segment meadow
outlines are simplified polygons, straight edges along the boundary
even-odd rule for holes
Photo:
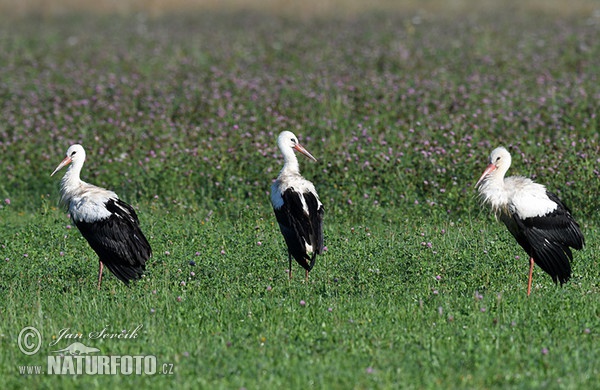
[[[259,10],[113,14],[34,14],[0,23],[0,383],[2,388],[265,388],[558,388],[563,389],[600,388],[600,303],[598,225],[600,69],[600,11],[521,8],[511,5],[446,11],[432,7],[371,10],[350,14],[302,17]],[[570,206],[586,238],[586,248],[575,253],[572,279],[561,288],[536,267],[532,295],[526,297],[528,256],[478,199],[474,186],[493,147],[505,145],[514,156],[510,174],[522,174],[545,184]],[[127,288],[105,269],[102,290],[96,290],[97,257],[58,204],[59,177],[49,177],[71,143],[82,143],[88,153],[82,179],[113,190],[137,210],[142,227],[154,250],[144,278]],[[318,162],[299,157],[302,174],[315,184],[325,208],[325,250],[306,282],[301,267],[293,263],[294,279],[287,279],[287,254],[267,194],[283,163],[275,139],[281,130],[293,130]],[[65,328],[105,355],[154,355],[160,367],[156,375],[58,375],[19,373],[19,366],[46,366],[46,357],[71,342],[59,336]],[[40,351],[31,357],[19,351],[18,337],[26,326],[38,328],[43,340]],[[137,338],[87,338],[105,329],[111,334],[128,334],[138,327]]]

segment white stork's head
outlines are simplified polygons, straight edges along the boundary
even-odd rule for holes
[[[292,132],[288,131],[282,131],[278,137],[277,143],[284,157],[285,162],[295,160],[294,150],[295,150],[301,153],[314,161],[318,160],[310,153],[299,143],[297,138]]]
[[[482,182],[486,181],[491,178],[498,178],[498,180],[502,180],[504,177],[511,164],[511,156],[509,152],[503,147],[498,147],[491,152],[489,160],[489,164],[477,182],[475,187],[478,187]]]
[[[79,144],[74,144],[69,147],[66,153],[66,156],[56,168],[51,175],[52,176],[61,169],[71,163],[80,169],[84,162],[86,157],[85,149]]]

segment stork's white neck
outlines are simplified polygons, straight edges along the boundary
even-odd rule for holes
[[[80,178],[80,174],[84,161],[78,160],[74,160],[65,173],[61,181],[61,204],[66,205],[72,197],[78,194],[80,189],[84,183]]]
[[[479,189],[480,196],[484,202],[489,204],[494,212],[498,216],[503,211],[507,211],[511,192],[505,185],[503,177],[491,175],[481,185]]]
[[[297,157],[292,148],[285,147],[280,148],[284,158],[284,164],[280,174],[295,174],[299,175],[299,163]]]
[[[495,167],[498,167],[488,175],[481,184],[479,188],[479,192],[484,202],[489,203],[497,217],[502,211],[506,212],[508,207],[509,201],[512,195],[513,188],[508,188],[505,184],[505,175],[511,164],[510,154],[506,153],[503,158],[500,164]],[[494,158],[492,158],[492,165],[494,162]],[[492,152],[492,157],[495,155]]]

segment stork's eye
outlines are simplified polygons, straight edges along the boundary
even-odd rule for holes
[[[71,157],[75,155],[76,153],[76,151],[74,151],[71,153]]]
[[[297,142],[298,141],[294,138],[291,138],[292,143],[296,144]]]
[[[496,162],[500,160],[501,158],[499,155],[496,159]]]

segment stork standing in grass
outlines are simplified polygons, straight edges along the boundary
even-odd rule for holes
[[[584,238],[579,226],[572,216],[570,211],[556,195],[548,191],[543,185],[535,183],[531,179],[519,176],[504,177],[511,164],[511,156],[505,148],[499,147],[492,151],[489,164],[476,184],[483,201],[490,204],[497,218],[501,220],[530,257],[530,265],[527,295],[531,294],[532,275],[535,262],[556,282],[566,283],[571,275],[570,261],[574,258],[570,248],[580,250],[584,244]]]
[[[120,280],[127,285],[131,279],[139,279],[145,270],[145,264],[152,253],[150,245],[139,227],[139,220],[133,208],[126,203],[120,200],[114,192],[86,183],[80,179],[80,174],[86,155],[84,148],[80,145],[76,144],[69,147],[64,159],[51,174],[51,176],[65,166],[71,164],[61,181],[61,204],[66,207],[74,223],[99,257],[98,290],[101,286],[103,268],[104,264]]]
[[[289,277],[292,278],[292,256],[305,270],[306,280],[309,272],[313,267],[317,255],[323,253],[323,223],[324,209],[313,184],[300,175],[298,161],[294,151],[298,151],[314,161],[318,161],[298,142],[297,137],[291,131],[283,131],[279,136],[277,142],[284,159],[284,165],[276,180],[272,185],[271,192],[271,201],[280,229],[288,248],[289,272]]]

